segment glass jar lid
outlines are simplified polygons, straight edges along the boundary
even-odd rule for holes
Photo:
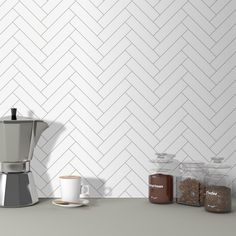
[[[205,166],[203,162],[198,162],[190,161],[186,162],[187,161],[180,163],[180,175],[185,178],[189,178],[194,179],[201,181],[203,181],[203,179],[206,173]]]
[[[225,164],[224,162],[224,158],[222,157],[212,157],[210,163],[205,166],[209,169],[216,170],[225,170],[231,168],[231,166]]]
[[[152,163],[168,163],[173,162],[173,160],[175,156],[174,154],[162,153],[155,153],[156,157],[157,155],[156,159],[151,160]]]
[[[204,169],[204,163],[202,162],[196,162],[191,161],[187,162],[182,162],[180,166],[180,169],[185,170],[190,170],[188,171],[195,170],[200,170],[200,171]]]
[[[157,158],[150,161],[155,164],[155,168],[151,170],[157,173],[168,173],[173,170],[173,165],[172,165],[174,160],[173,160],[175,156],[174,154],[162,153],[155,153],[156,157]]]

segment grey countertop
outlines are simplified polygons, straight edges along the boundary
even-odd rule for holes
[[[79,235],[88,236],[108,236],[124,235],[147,236],[152,235],[185,236],[203,235],[216,236],[220,235],[231,236],[235,234],[236,224],[236,199],[233,200],[233,212],[226,214],[217,214],[205,212],[204,208],[186,206],[177,204],[161,205],[151,204],[145,199],[91,199],[89,206],[77,208],[63,208],[52,205],[50,199],[41,199],[39,203],[31,207],[19,208],[0,208],[0,219],[1,235],[8,236],[18,235],[45,236],[45,235],[58,236],[62,235],[69,236]]]

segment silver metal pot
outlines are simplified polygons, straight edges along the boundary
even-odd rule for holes
[[[4,117],[0,119],[0,206],[11,207],[15,207],[31,205],[37,202],[38,200],[32,174],[30,170],[30,161],[32,160],[34,148],[36,145],[43,131],[48,128],[48,124],[41,120],[37,120],[24,117],[16,117],[16,109],[12,109],[12,115],[8,117]]]
[[[35,147],[39,139],[41,134],[48,126],[46,122],[40,120],[36,120],[28,119],[24,117],[20,117],[19,119],[15,120],[11,120],[7,117],[0,119],[0,162],[22,162],[29,161],[32,159],[34,147]]]

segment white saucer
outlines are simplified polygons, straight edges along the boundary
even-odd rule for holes
[[[89,201],[88,199],[80,199],[79,201],[75,202],[66,202],[61,199],[54,199],[52,202],[52,204],[57,206],[64,207],[68,208],[79,207],[83,206],[88,205]]]

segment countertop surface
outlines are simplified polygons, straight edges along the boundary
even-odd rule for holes
[[[236,199],[233,200],[233,212],[225,214],[217,214],[205,212],[204,207],[193,207],[176,204],[160,205],[154,204],[150,204],[147,199],[90,199],[89,206],[74,208],[63,208],[55,206],[51,204],[52,199],[41,199],[39,203],[31,207],[17,208],[0,208],[0,219],[1,235],[8,236],[18,235],[45,236],[45,235],[58,236],[62,235],[69,236],[79,235],[88,236],[114,236],[118,235],[139,236],[154,236],[158,235],[162,236],[166,235],[171,236],[197,236],[201,235],[218,236],[218,235],[231,236],[235,235],[236,225]]]

